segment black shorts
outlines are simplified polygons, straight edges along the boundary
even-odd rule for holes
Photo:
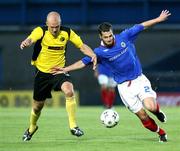
[[[71,82],[70,75],[68,74],[63,74],[53,75],[49,73],[45,73],[38,70],[37,70],[35,74],[34,85],[33,99],[37,101],[44,101],[47,99],[45,98],[50,98],[52,97],[51,92],[52,90],[59,91],[61,90],[61,86],[64,82],[68,81]]]

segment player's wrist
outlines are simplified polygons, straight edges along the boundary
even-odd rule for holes
[[[96,57],[96,54],[93,54],[92,57]]]
[[[96,54],[93,54],[91,57],[93,62],[96,58],[97,60],[97,58]]]
[[[162,19],[160,17],[156,17],[158,18],[155,18],[155,22],[158,23],[162,22]]]
[[[67,67],[65,67],[64,69],[63,67],[63,72],[66,73],[70,72],[69,71]]]

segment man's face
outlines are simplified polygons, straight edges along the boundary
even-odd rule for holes
[[[51,20],[47,22],[48,29],[51,34],[55,37],[57,37],[60,30],[60,22],[56,20]]]
[[[110,30],[106,32],[101,32],[100,38],[103,42],[106,47],[112,47],[114,43],[114,36],[112,30]]]

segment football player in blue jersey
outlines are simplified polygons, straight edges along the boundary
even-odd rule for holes
[[[158,17],[135,25],[131,28],[127,29],[116,35],[113,32],[111,24],[107,23],[103,23],[98,27],[99,34],[101,41],[101,45],[97,48],[93,49],[98,58],[98,63],[102,64],[110,70],[113,75],[114,79],[117,83],[118,90],[121,98],[126,107],[138,117],[142,123],[144,127],[148,129],[153,132],[156,132],[159,136],[159,142],[167,142],[167,135],[165,131],[157,125],[157,123],[147,114],[146,109],[152,113],[162,122],[166,122],[166,115],[161,111],[159,106],[156,100],[156,93],[152,90],[150,81],[147,78],[142,72],[142,68],[138,57],[136,53],[136,49],[134,43],[136,39],[140,32],[149,27],[164,21],[172,14],[167,10],[163,10]],[[85,57],[77,62],[69,66],[64,68],[56,67],[52,68],[52,74],[58,74],[78,69],[82,68],[91,63],[91,58]]]
[[[109,69],[102,65],[103,64],[98,64],[97,68],[94,73],[96,78],[97,78],[98,82],[100,86],[100,89],[101,99],[105,108],[109,108],[109,109],[113,107],[114,102],[115,98],[115,88],[117,84],[114,80],[113,77],[113,76]]]

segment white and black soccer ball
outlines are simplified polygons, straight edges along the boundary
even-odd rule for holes
[[[104,110],[101,114],[100,119],[103,124],[104,125],[106,126],[104,127],[110,128],[114,127],[118,124],[119,120],[119,115],[115,110],[111,109],[108,109]]]

